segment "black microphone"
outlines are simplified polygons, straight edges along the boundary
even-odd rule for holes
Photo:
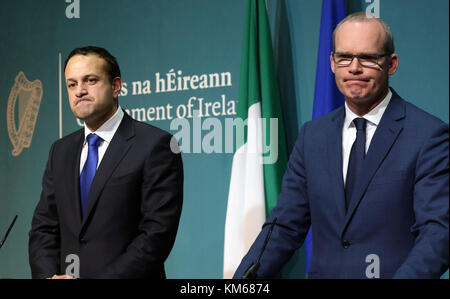
[[[13,220],[8,229],[3,239],[0,244],[0,248],[2,247],[6,240],[12,228],[15,223],[16,220],[18,216],[16,215]]]
[[[276,216],[272,223],[261,250],[257,260],[256,263],[252,263],[246,271],[242,277],[242,279],[256,279],[257,277],[257,272],[259,268],[260,264],[260,260],[267,244],[275,224],[277,220]]]

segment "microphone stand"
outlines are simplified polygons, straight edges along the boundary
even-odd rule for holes
[[[261,250],[257,260],[255,264],[252,262],[248,269],[245,272],[242,278],[243,279],[256,279],[257,277],[257,272],[259,268],[260,264],[260,260],[268,242],[273,229],[275,224],[277,220],[276,216],[272,223]]]
[[[18,216],[16,215],[13,220],[8,229],[3,239],[0,244],[0,248],[2,247],[6,240],[12,228],[15,223]]]

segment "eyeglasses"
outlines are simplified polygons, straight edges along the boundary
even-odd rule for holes
[[[371,67],[380,66],[379,61],[382,57],[388,56],[390,55],[389,53],[381,54],[356,54],[340,53],[336,53],[332,52],[333,59],[335,64],[339,66],[343,66],[345,67],[350,65],[355,57],[357,58],[361,66],[367,67]]]

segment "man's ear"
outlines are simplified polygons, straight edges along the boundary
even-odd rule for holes
[[[399,59],[397,54],[394,53],[390,55],[389,65],[388,72],[389,75],[393,75],[397,70],[398,69]]]
[[[334,62],[333,55],[331,52],[330,57],[330,64],[332,72],[335,73],[335,67]]]
[[[122,87],[122,81],[120,77],[115,77],[112,82],[113,92],[113,96],[114,98],[118,98],[120,92]]]

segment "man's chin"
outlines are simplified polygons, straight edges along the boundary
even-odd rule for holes
[[[345,96],[346,100],[352,103],[357,104],[362,104],[367,102],[367,100],[364,96],[358,95],[352,95],[348,96]]]
[[[356,96],[352,95],[354,96],[346,97],[345,98],[347,103],[354,107],[366,107],[371,106],[373,100],[372,100],[366,96],[360,95]]]
[[[92,115],[92,112],[85,109],[83,110],[78,109],[76,110],[72,110],[73,113],[75,117],[79,119],[84,121]]]
[[[365,99],[367,96],[367,92],[360,88],[356,88],[354,89],[348,90],[345,95],[346,97],[346,98],[357,101],[363,99]]]

